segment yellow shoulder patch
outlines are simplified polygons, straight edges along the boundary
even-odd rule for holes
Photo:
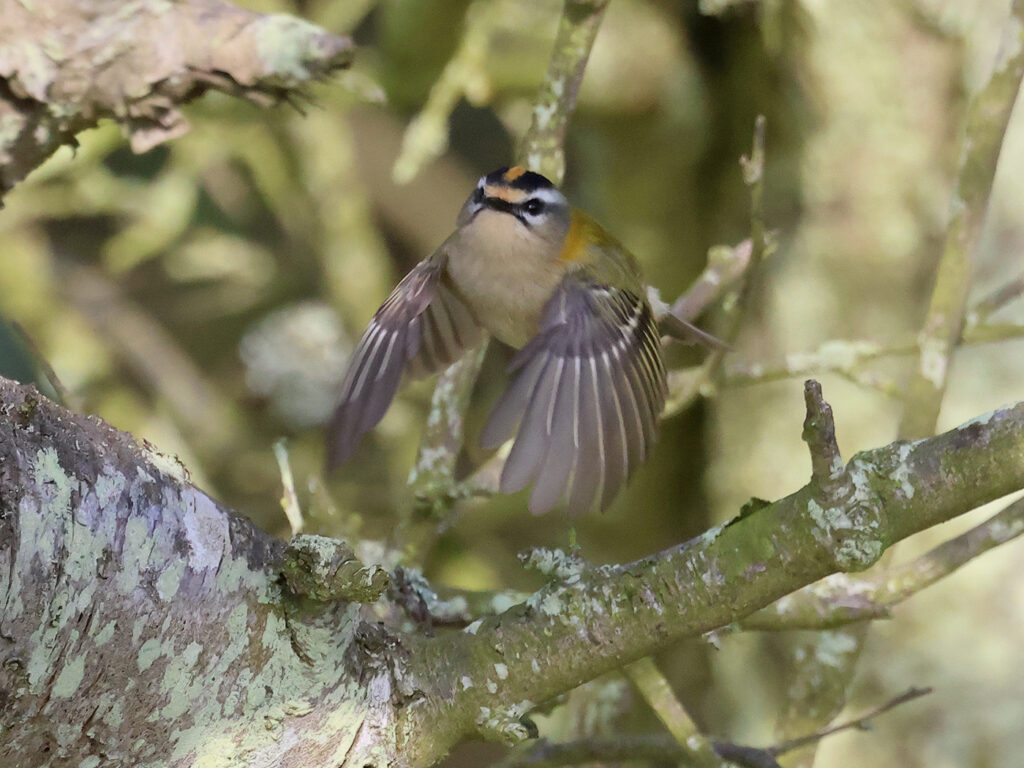
[[[592,221],[578,210],[573,210],[569,229],[565,238],[562,250],[559,256],[560,260],[572,262],[580,260],[584,255],[587,245],[592,239]]]

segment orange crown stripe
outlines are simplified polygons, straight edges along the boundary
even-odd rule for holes
[[[520,166],[513,166],[506,171],[503,176],[506,182],[512,182],[526,173],[526,169]]]
[[[526,191],[513,188],[489,185],[484,188],[484,195],[489,198],[497,198],[513,204],[517,204],[523,202],[528,195]]]

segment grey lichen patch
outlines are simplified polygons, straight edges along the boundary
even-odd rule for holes
[[[915,494],[915,490],[914,486],[910,481],[912,474],[909,466],[907,460],[913,449],[912,445],[908,443],[899,443],[897,447],[897,466],[889,473],[889,477],[895,485],[898,493],[908,500],[913,498]]]
[[[156,581],[156,586],[157,592],[162,600],[169,601],[173,599],[177,593],[181,583],[185,570],[185,563],[180,559],[171,562],[160,574]]]
[[[252,34],[255,38],[257,54],[264,68],[262,81],[284,88],[294,88],[316,76],[323,67],[323,60],[331,47],[338,48],[337,39],[327,36],[322,29],[295,17],[282,14],[270,14],[259,19],[253,26]]]
[[[98,646],[102,646],[108,643],[113,639],[117,626],[117,620],[111,620],[102,626],[102,628],[94,635],[94,643]]]
[[[143,642],[137,653],[136,662],[139,672],[146,672],[158,658],[166,654],[162,646],[162,641],[158,638],[150,638]]]
[[[502,707],[492,707],[480,706],[476,720],[478,731],[484,738],[497,739],[511,746],[530,738],[530,730],[522,719],[535,705],[530,700],[525,700]]]
[[[293,538],[289,544],[281,570],[292,592],[321,602],[342,600],[368,603],[376,601],[390,584],[390,575],[379,565],[364,565],[344,541],[321,536],[303,534]]]
[[[44,503],[43,514],[51,519],[65,519],[70,511],[70,501],[72,492],[78,485],[78,481],[65,472],[60,463],[56,450],[51,447],[45,447],[38,452],[33,462],[33,480]]]
[[[575,553],[567,553],[562,550],[538,547],[519,554],[519,558],[525,568],[535,570],[545,576],[556,578],[571,583],[578,580],[586,568],[586,562]]]
[[[84,676],[85,666],[85,654],[78,654],[67,661],[55,681],[51,689],[51,697],[56,698],[70,698],[76,694]]]
[[[546,588],[542,588],[527,599],[526,604],[532,609],[537,611],[543,615],[552,617],[562,615],[566,607],[561,598],[561,589],[554,590]]]
[[[807,500],[807,510],[816,527],[812,532],[816,540],[829,547],[839,571],[859,571],[865,569],[877,561],[886,546],[881,537],[882,510],[879,495],[874,486],[878,479],[880,468],[858,456],[853,458],[847,466],[843,490],[834,497],[823,499],[824,504],[814,497]]]
[[[214,570],[219,568],[221,561],[230,550],[230,536],[227,516],[208,497],[197,491],[183,493],[182,502],[186,505],[182,521],[184,531],[189,548],[189,566],[194,571]]]
[[[855,637],[847,632],[839,631],[824,631],[818,634],[814,647],[814,653],[815,659],[819,664],[837,669],[843,669],[848,662],[849,654],[858,652],[859,646]]]

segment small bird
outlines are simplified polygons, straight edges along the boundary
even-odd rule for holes
[[[528,509],[538,515],[564,502],[570,514],[607,506],[652,448],[668,391],[658,328],[635,257],[588,215],[572,207],[548,178],[515,165],[482,176],[458,215],[456,229],[433,254],[412,269],[375,314],[353,354],[328,433],[328,466],[336,467],[348,459],[364,435],[380,421],[396,393],[404,371],[419,377],[443,369],[479,342],[484,331],[518,351],[510,364],[511,382],[491,413],[479,439],[484,449],[494,449],[516,436],[501,472],[500,491],[511,494],[532,484]],[[721,347],[715,338],[671,315],[662,331]]]

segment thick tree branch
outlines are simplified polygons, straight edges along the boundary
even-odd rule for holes
[[[93,419],[77,416],[24,387],[0,380],[0,644],[0,689],[8,693],[0,718],[5,765],[37,765],[42,746],[50,746],[54,765],[99,754],[119,764],[186,766],[215,750],[241,762],[294,766],[429,764],[472,730],[513,740],[530,733],[520,719],[533,706],[602,673],[662,648],[679,638],[724,626],[831,572],[864,568],[899,539],[1024,486],[1024,403],[998,411],[937,437],[863,452],[848,462],[826,495],[813,484],[692,541],[630,564],[588,568],[575,559],[559,559],[550,583],[516,607],[459,631],[436,635],[381,626],[375,617],[393,614],[379,601],[374,609],[331,597],[374,599],[385,576],[344,556],[318,559],[328,577],[298,596],[283,582],[284,546],[217,505],[189,484],[181,467]],[[132,691],[132,708],[124,708],[124,691]],[[349,572],[355,591],[343,585]]]

